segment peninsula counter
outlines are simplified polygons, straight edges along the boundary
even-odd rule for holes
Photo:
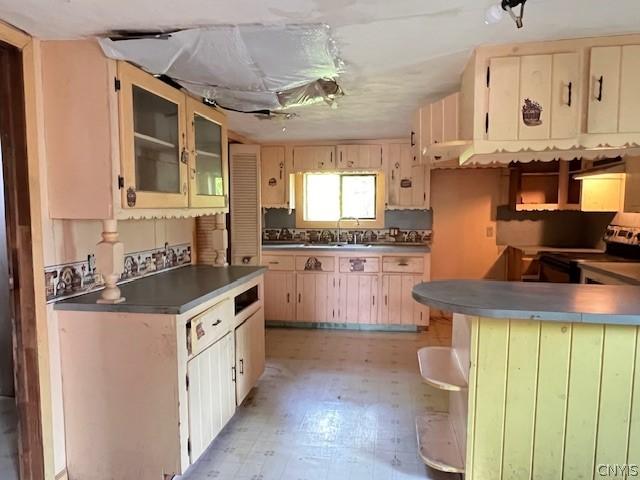
[[[425,413],[416,421],[421,459],[433,467],[444,471],[464,473],[467,480],[502,479],[590,479],[602,477],[604,469],[640,464],[640,288],[630,286],[580,285],[482,281],[438,281],[417,285],[413,291],[413,298],[422,304],[450,311],[454,314],[452,347],[426,347],[417,352],[424,382],[450,392],[449,413]],[[627,478],[618,471],[618,477],[606,470],[607,477]]]

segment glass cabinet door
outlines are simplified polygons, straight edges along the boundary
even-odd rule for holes
[[[190,193],[190,207],[196,207],[223,208],[227,206],[228,181],[227,166],[227,141],[226,120],[223,114],[190,98],[187,101],[188,118],[191,124],[188,129],[190,157],[189,173]]]
[[[185,120],[185,95],[153,77],[123,62],[119,67],[121,86],[120,98],[121,118],[122,162],[124,175],[123,204],[124,208],[179,208],[188,206],[187,163]]]

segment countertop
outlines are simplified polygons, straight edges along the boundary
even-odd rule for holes
[[[551,283],[508,282],[481,280],[453,280],[422,283],[413,288],[413,298],[420,303],[451,312],[495,318],[556,321],[560,322],[640,325],[640,288],[633,286],[565,284]]]
[[[97,304],[96,300],[102,295],[99,291],[54,303],[55,310],[80,311],[167,314],[181,314],[252,279],[266,271],[265,267],[238,266],[218,267],[200,265],[192,265],[145,277],[119,286],[126,301],[119,304]]]
[[[640,262],[592,262],[586,261],[579,265],[581,269],[607,275],[615,278],[623,282],[633,285],[640,285]]]
[[[542,252],[565,253],[604,253],[604,249],[598,248],[567,247],[534,246],[516,246],[512,247],[523,251],[523,254],[527,256],[534,256]]]
[[[262,247],[262,251],[298,250],[302,252],[309,251],[317,251],[337,253],[342,252],[349,252],[370,253],[374,254],[381,253],[430,253],[430,246],[423,244],[404,244],[400,243],[396,244],[346,244],[338,246],[317,244],[313,245],[296,243],[279,243],[273,244],[263,243]]]

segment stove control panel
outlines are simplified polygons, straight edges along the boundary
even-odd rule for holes
[[[604,239],[606,243],[617,243],[631,245],[640,246],[640,228],[636,227],[627,227],[612,225],[610,225],[605,232]]]

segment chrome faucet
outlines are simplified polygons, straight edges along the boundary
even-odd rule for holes
[[[360,228],[360,225],[359,218],[355,217],[340,217],[337,222],[337,242],[340,243],[341,231],[341,226],[340,228],[341,221],[346,220],[353,220],[356,222],[356,226]],[[357,245],[357,232],[354,232],[353,237],[353,243]],[[347,240],[346,244],[347,242],[348,244],[348,238]]]

